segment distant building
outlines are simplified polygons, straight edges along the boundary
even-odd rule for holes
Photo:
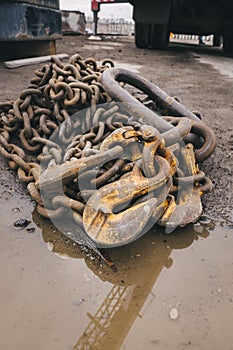
[[[99,34],[114,35],[133,35],[134,33],[134,21],[121,18],[117,19],[111,19],[108,18],[104,19],[100,19],[98,22],[98,32]],[[92,18],[88,17],[86,25],[86,29],[90,31],[94,31],[94,24]]]

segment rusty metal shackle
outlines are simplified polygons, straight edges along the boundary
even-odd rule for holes
[[[122,68],[110,68],[103,72],[101,80],[106,92],[116,101],[123,102],[135,118],[140,119],[149,124],[157,128],[161,133],[173,129],[172,125],[162,119],[160,115],[146,107],[118,84],[119,82],[123,82],[133,86],[144,92],[146,94],[153,100],[161,106],[166,109],[168,115],[181,116],[200,122],[200,119],[193,113],[186,108],[175,99],[166,93],[157,86],[137,74]]]

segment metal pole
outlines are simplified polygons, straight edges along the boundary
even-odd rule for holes
[[[97,30],[98,24],[98,11],[93,11],[93,15],[94,27],[94,34],[97,35],[97,31],[99,30]]]

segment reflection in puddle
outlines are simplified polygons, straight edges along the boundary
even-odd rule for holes
[[[63,260],[67,260],[70,259],[70,256],[66,254],[64,254],[58,253],[54,251],[54,244],[51,242],[47,242],[47,247],[49,251],[54,252],[54,254]]]
[[[37,350],[92,349],[107,350],[111,349],[120,350],[142,349],[153,350],[156,344],[159,349],[214,348],[230,348],[232,312],[233,289],[232,272],[233,260],[232,256],[233,240],[230,230],[210,227],[206,225],[193,225],[165,236],[162,230],[152,230],[138,241],[124,247],[108,250],[109,257],[115,262],[118,270],[114,272],[88,250],[63,235],[47,220],[43,219],[35,212],[28,219],[37,224],[34,235],[25,230],[15,231],[12,226],[16,219],[27,216],[31,209],[31,204],[26,204],[20,199],[22,205],[19,213],[11,211],[15,206],[15,201],[10,199],[0,206],[1,226],[1,236],[0,256],[1,260],[0,291],[1,308],[0,321],[0,337],[1,349],[26,348]],[[9,216],[12,222],[9,226]],[[67,260],[59,259],[65,256]]]
[[[110,268],[91,258],[91,253],[87,257],[75,242],[70,241],[57,231],[51,223],[39,217],[35,210],[33,214],[33,219],[42,230],[43,238],[49,249],[59,256],[71,257],[76,259],[80,259],[84,258],[87,265],[99,279],[105,282],[110,282],[112,286],[101,304],[96,306],[96,312],[93,314],[87,312],[89,322],[74,346],[72,350],[91,349],[120,349],[137,317],[142,318],[145,310],[143,312],[145,302],[150,298],[152,303],[155,296],[151,291],[164,267],[168,269],[172,266],[173,261],[170,256],[173,249],[182,249],[187,247],[200,238],[204,238],[208,237],[209,233],[208,229],[202,225],[197,225],[199,234],[195,230],[195,226],[191,225],[181,230],[180,232],[176,231],[171,235],[165,235],[160,228],[156,233],[153,229],[139,240],[127,246],[108,250],[109,255],[117,267],[117,272],[113,272]],[[178,318],[178,309],[172,308],[170,312],[170,318],[174,320]],[[87,276],[89,283],[90,278]]]

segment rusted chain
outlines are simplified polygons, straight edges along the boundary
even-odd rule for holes
[[[156,86],[135,74],[122,69],[116,69],[112,60],[106,59],[99,65],[94,58],[83,59],[79,54],[71,56],[68,63],[62,63],[56,56],[52,56],[51,63],[43,66],[35,71],[35,75],[28,88],[23,90],[16,101],[0,103],[0,154],[8,160],[10,167],[16,171],[20,181],[26,184],[29,194],[36,203],[39,214],[53,220],[70,215],[76,223],[84,230],[87,244],[94,243],[101,247],[111,247],[126,244],[141,236],[144,227],[152,219],[162,225],[171,226],[175,223],[182,226],[197,219],[201,211],[201,196],[213,186],[210,179],[197,168],[196,161],[201,161],[210,156],[214,149],[216,142],[213,132],[201,122],[198,117]],[[134,98],[119,82],[123,82],[134,86],[147,94],[148,100],[158,109],[153,111]],[[202,145],[198,148],[184,144],[191,134],[196,134]],[[197,203],[191,202],[192,213],[188,207],[191,194]],[[187,211],[184,218],[180,218],[181,213]]]

